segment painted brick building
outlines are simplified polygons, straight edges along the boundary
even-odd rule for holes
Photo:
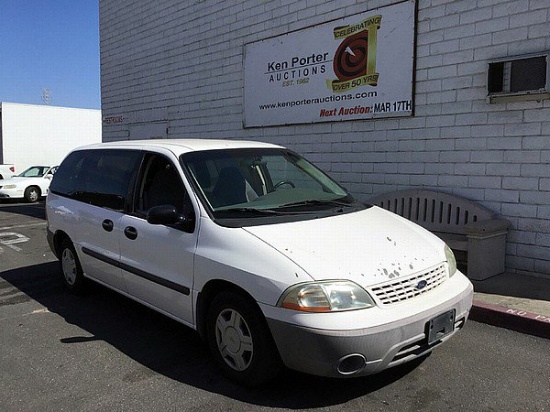
[[[512,222],[507,241],[506,265],[509,271],[540,273],[550,277],[550,112],[548,62],[550,47],[550,8],[547,0],[419,0],[415,1],[414,65],[412,71],[413,114],[405,116],[284,124],[265,127],[244,127],[245,51],[248,45],[371,11],[388,9],[402,2],[389,0],[349,0],[327,1],[295,0],[176,1],[100,0],[100,17],[103,135],[105,141],[139,138],[166,137],[170,138],[193,137],[263,140],[287,146],[303,154],[345,185],[358,199],[366,201],[375,194],[406,188],[429,188],[460,195],[478,202]],[[526,79],[537,78],[533,90],[518,85],[506,90],[510,67]],[[533,75],[531,61],[543,68]]]

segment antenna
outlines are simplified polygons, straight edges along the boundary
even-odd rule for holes
[[[42,100],[44,105],[50,105],[52,100],[51,90],[47,88],[42,88]]]

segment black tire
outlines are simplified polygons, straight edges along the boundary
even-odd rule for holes
[[[30,203],[33,203],[39,200],[41,196],[41,192],[39,188],[35,186],[31,186],[25,189],[24,196],[25,200]]]
[[[209,308],[207,319],[207,338],[210,349],[218,365],[226,376],[244,386],[253,387],[262,385],[274,379],[282,368],[282,363],[268,327],[262,314],[255,304],[248,298],[239,293],[231,291],[224,291],[217,295],[212,301]]]
[[[79,294],[83,293],[85,291],[87,281],[83,274],[82,268],[74,246],[69,239],[64,239],[61,243],[59,258],[61,270],[64,282],[66,286],[72,293]]]

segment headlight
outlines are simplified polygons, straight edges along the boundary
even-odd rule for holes
[[[452,251],[449,247],[449,246],[445,245],[445,251],[446,259],[448,263],[449,271],[449,277],[451,277],[455,274],[457,270],[457,266],[456,259],[453,252]]]
[[[287,289],[279,301],[278,306],[289,309],[308,312],[330,312],[369,308],[375,306],[374,302],[367,292],[357,284],[347,281],[331,281],[325,282],[300,284]]]
[[[6,189],[14,189],[18,186],[15,184],[9,184],[7,185],[3,185],[3,188]]]

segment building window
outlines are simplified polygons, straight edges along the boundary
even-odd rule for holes
[[[488,95],[490,102],[532,100],[550,99],[549,75],[548,54],[539,54],[506,59],[490,62],[488,70]]]

